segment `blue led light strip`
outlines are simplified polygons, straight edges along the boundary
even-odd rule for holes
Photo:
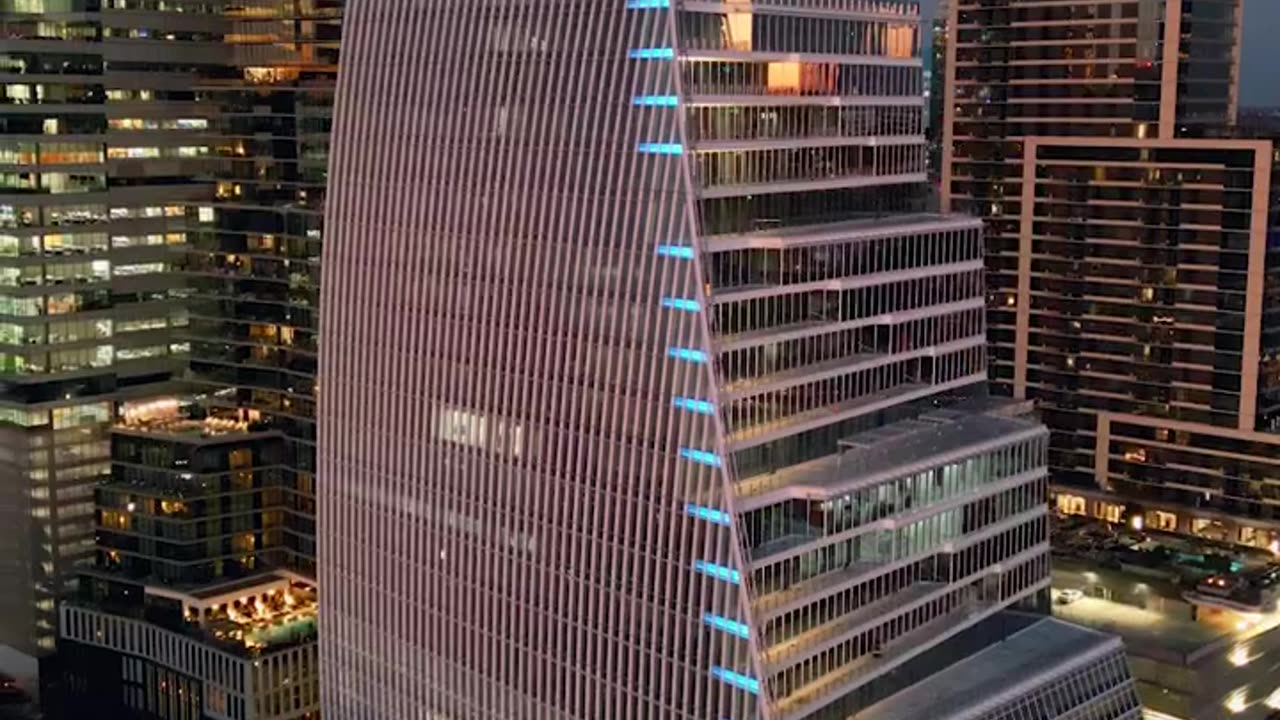
[[[709,613],[704,613],[703,618],[703,622],[709,626],[716,629],[736,636],[745,639],[749,638],[749,629],[746,624]]]
[[[662,306],[666,308],[691,312],[697,312],[701,310],[701,306],[699,302],[691,299],[677,298],[663,298],[661,302]]]
[[[673,347],[668,349],[667,355],[675,359],[683,360],[695,363],[705,363],[709,360],[707,354],[703,351],[685,348],[677,348]]]
[[[659,245],[656,250],[657,254],[661,256],[683,259],[694,259],[694,252],[693,248],[689,246],[673,245]]]
[[[737,570],[701,560],[695,560],[693,564],[694,570],[710,577],[737,585],[741,583],[741,575]]]
[[[722,466],[722,462],[719,456],[713,453],[708,451],[689,448],[680,448],[680,457],[691,461],[717,468]]]
[[[691,503],[686,505],[685,510],[686,514],[716,524],[726,526],[731,525],[732,520],[729,513],[716,509],[697,505]]]
[[[656,47],[652,48],[634,48],[629,51],[629,57],[633,59],[669,60],[675,58],[675,53],[673,48],[665,47]]]
[[[715,413],[714,405],[708,401],[682,397],[677,397],[673,399],[673,405],[677,408],[701,414],[710,415]]]
[[[670,7],[670,0],[627,0],[626,8],[631,9],[664,9]]]
[[[725,682],[733,686],[754,694],[758,694],[760,688],[758,680],[743,674],[717,666],[713,666],[711,670],[712,675]]]
[[[648,142],[646,143],[640,143],[637,148],[637,152],[648,154],[671,155],[682,155],[684,151],[683,145],[676,143],[658,143]]]
[[[678,97],[673,95],[647,95],[633,97],[633,104],[639,106],[668,107],[676,107],[680,104]]]

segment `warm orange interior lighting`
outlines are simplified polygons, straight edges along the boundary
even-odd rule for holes
[[[801,82],[800,64],[796,62],[774,62],[767,65],[767,89],[770,94],[783,94],[790,95],[799,93]]]
[[[898,58],[911,58],[915,56],[914,45],[915,27],[910,25],[893,25],[887,29],[887,53],[889,57]]]
[[[749,13],[750,0],[732,0],[727,4],[731,5],[726,15],[724,29],[726,36],[725,40],[727,48],[742,51],[748,51],[752,50],[753,16]],[[749,11],[740,12],[734,12],[732,5],[744,5]]]

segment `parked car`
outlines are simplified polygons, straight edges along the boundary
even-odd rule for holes
[[[1058,592],[1057,597],[1058,604],[1067,605],[1074,603],[1084,597],[1083,591],[1078,589],[1065,589]]]

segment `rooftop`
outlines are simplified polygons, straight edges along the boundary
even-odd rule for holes
[[[314,587],[293,584],[287,587],[266,589],[261,591],[245,590],[245,596],[205,611],[203,619],[197,616],[203,614],[196,610],[188,616],[216,640],[241,644],[250,651],[268,651],[315,637],[318,611],[317,596]]]
[[[854,715],[852,720],[942,720],[972,717],[984,706],[990,707],[1002,702],[1002,696],[1011,691],[1021,682],[1038,682],[1065,672],[1073,661],[1086,662],[1091,655],[1122,647],[1118,640],[1095,631],[1046,618],[1014,634],[1004,641],[980,652]]]
[[[108,613],[139,619],[199,640],[211,646],[243,656],[253,656],[314,640],[317,635],[318,598],[314,584],[285,570],[279,573],[271,573],[211,587],[209,592],[185,593],[164,587],[144,586],[141,593],[152,598],[143,603],[137,595],[133,601],[81,596],[67,601]],[[163,598],[171,603],[156,602],[155,598]]]
[[[112,430],[117,433],[167,438],[189,442],[221,442],[269,432],[270,428],[256,411],[212,409],[193,405],[188,401],[171,397],[143,402],[126,404]]]
[[[1280,620],[1275,614],[1200,612],[1193,615],[1193,605],[1186,600],[1183,588],[1163,578],[1130,570],[1110,569],[1078,561],[1055,557],[1052,575],[1055,616],[1071,622],[1122,637],[1132,655],[1179,664],[1193,663],[1210,653],[1275,628]],[[1068,602],[1063,591],[1075,591],[1084,595]]]
[[[1051,527],[1055,558],[1053,576],[1056,616],[1126,638],[1132,653],[1178,663],[1192,662],[1213,649],[1280,625],[1280,613],[1272,611],[1280,569],[1270,552],[1219,543],[1211,540],[1114,526],[1073,516],[1055,516]]]
[[[121,420],[112,428],[118,432],[151,435],[165,435],[181,438],[194,438],[199,439],[222,438],[229,436],[247,435],[251,433],[249,422],[230,418],[212,417],[197,419],[177,417],[169,418],[138,420]]]

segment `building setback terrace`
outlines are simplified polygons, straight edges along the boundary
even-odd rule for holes
[[[830,499],[863,487],[868,487],[899,477],[903,477],[970,457],[1000,446],[1007,446],[1045,433],[1040,426],[1018,419],[940,411],[856,435],[841,441],[839,445],[850,449],[814,461],[769,474],[749,478],[738,483],[737,490],[744,509],[764,506],[789,499]]]

